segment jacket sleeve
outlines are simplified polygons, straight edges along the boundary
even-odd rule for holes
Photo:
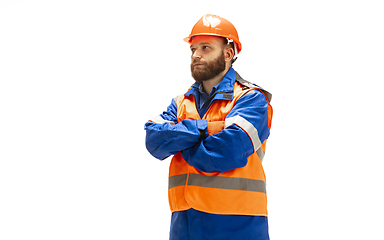
[[[268,102],[260,91],[255,90],[250,93],[240,98],[236,103],[234,107],[227,116],[225,120],[224,130],[216,134],[210,136],[191,147],[182,151],[183,157],[189,165],[193,166],[202,171],[207,172],[223,172],[243,167],[247,164],[247,158],[252,154],[258,150],[261,145],[269,136],[268,117]]]
[[[197,120],[187,119],[177,123],[177,108],[175,100],[172,100],[172,102],[165,112],[156,117],[153,118],[145,124],[146,136],[146,147],[150,154],[159,159],[162,160],[183,150],[192,147],[203,139],[208,135],[207,120]]]

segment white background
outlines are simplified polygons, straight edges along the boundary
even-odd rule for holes
[[[236,26],[244,47],[234,67],[246,79],[256,83],[273,93],[274,118],[264,163],[268,187],[270,236],[272,240],[301,239],[383,239],[383,134],[384,26],[384,8],[380,1],[297,1],[120,1],[116,0],[16,1],[0,1],[0,239],[168,239],[170,216],[167,197],[167,182],[169,159],[162,162],[155,159],[146,151],[144,125],[147,120],[165,110],[172,98],[186,91],[193,82],[189,70],[190,55],[188,44],[182,41],[202,15],[212,13],[227,18]]]

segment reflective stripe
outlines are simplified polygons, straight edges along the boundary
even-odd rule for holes
[[[160,116],[157,116],[152,118],[149,120],[157,124],[161,124],[166,123],[175,124],[175,123],[171,121],[165,120]]]
[[[206,176],[198,174],[189,174],[188,185],[193,186],[197,186],[202,187],[223,189],[236,190],[249,191],[266,193],[266,186],[264,181],[251,179],[216,176]],[[176,175],[169,178],[169,189],[174,187],[181,186],[185,185],[187,178],[187,174],[183,174],[181,175]]]
[[[174,187],[182,186],[186,184],[187,176],[187,174],[180,174],[182,175],[177,175],[169,177],[169,183],[168,181],[169,186],[169,190],[170,189]]]
[[[251,140],[254,148],[254,152],[256,152],[259,148],[261,146],[261,142],[259,138],[257,129],[248,121],[242,117],[238,115],[236,116],[225,119],[225,128],[226,128],[231,125],[234,124],[238,125],[240,127],[247,133]]]
[[[206,176],[198,174],[189,174],[188,185],[195,186],[224,189],[237,190],[250,191],[261,192],[266,193],[266,189],[265,182],[261,180],[258,180],[242,178],[225,177],[219,176]]]
[[[259,157],[262,163],[265,153],[260,147],[256,152]]]

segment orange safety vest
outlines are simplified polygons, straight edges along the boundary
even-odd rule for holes
[[[248,161],[246,166],[222,173],[216,172],[209,173],[201,171],[194,167],[189,165],[183,158],[181,152],[178,152],[172,159],[169,172],[169,187],[168,192],[170,208],[172,212],[186,210],[192,208],[201,211],[213,214],[238,215],[267,216],[267,208],[266,181],[261,159],[265,151],[266,139],[258,150],[248,157]],[[236,81],[234,85],[233,101],[223,100],[215,100],[203,117],[207,122],[220,121],[225,121],[227,115],[235,105],[236,101],[251,90],[256,89],[262,92],[269,101],[268,93],[254,86],[245,89],[243,85]],[[196,107],[194,95],[187,96],[181,95],[176,98],[178,122],[187,119],[201,120]],[[272,113],[272,108],[270,103],[268,107],[269,129],[271,125]]]

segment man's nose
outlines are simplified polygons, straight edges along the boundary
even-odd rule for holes
[[[197,49],[193,52],[192,56],[193,60],[194,58],[198,58],[201,59],[201,55],[199,50]]]

